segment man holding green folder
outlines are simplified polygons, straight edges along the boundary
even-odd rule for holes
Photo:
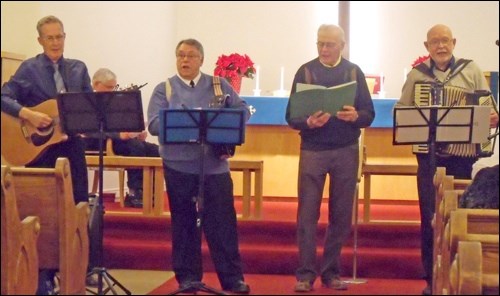
[[[359,155],[358,141],[361,128],[370,126],[375,116],[374,107],[364,74],[358,66],[341,57],[341,53],[345,45],[344,30],[336,25],[321,25],[318,30],[317,43],[318,57],[302,65],[295,75],[286,112],[286,119],[290,127],[300,131],[301,143],[298,183],[298,196],[297,235],[299,250],[299,266],[296,272],[297,283],[294,288],[296,292],[308,292],[312,290],[314,281],[319,274],[323,286],[338,290],[344,290],[348,288],[340,278],[340,256],[343,243],[349,237],[352,221],[352,211],[357,178]],[[324,252],[320,273],[316,269],[316,233],[325,182],[327,173],[330,177],[329,196],[329,220],[324,242]]]

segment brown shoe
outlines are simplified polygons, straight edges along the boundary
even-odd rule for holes
[[[323,282],[323,286],[329,288],[336,290],[347,290],[347,284],[340,279],[340,277],[333,277],[333,278],[326,282]]]
[[[306,280],[300,280],[295,284],[294,291],[297,292],[309,292],[313,290],[313,286],[310,281]]]

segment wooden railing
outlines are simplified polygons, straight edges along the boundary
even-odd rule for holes
[[[161,157],[143,157],[109,156],[103,156],[103,165],[105,169],[114,168],[142,168],[143,172],[143,215],[159,216],[164,214],[164,188],[163,163]],[[254,218],[258,219],[262,217],[263,189],[263,161],[229,160],[230,171],[237,171],[243,173],[243,192],[242,196],[243,204],[242,214],[238,216],[244,219]],[[99,157],[94,155],[86,155],[87,167],[99,168]],[[254,175],[254,210],[252,216],[251,205],[252,172]]]

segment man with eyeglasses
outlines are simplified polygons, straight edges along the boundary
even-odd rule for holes
[[[301,141],[299,165],[298,190],[297,238],[299,250],[299,266],[296,271],[297,281],[294,288],[296,292],[312,292],[314,282],[319,275],[323,286],[337,290],[345,290],[348,286],[340,279],[340,258],[342,245],[349,236],[352,222],[352,211],[358,172],[359,154],[358,140],[360,135],[360,129],[370,125],[375,117],[374,107],[364,74],[358,66],[340,56],[345,45],[344,30],[338,26],[324,24],[319,27],[317,35],[317,47],[318,57],[302,65],[296,72],[291,90],[292,94],[296,92],[298,83],[312,84],[330,87],[350,82],[356,80],[356,93],[353,106],[347,105],[343,106],[343,110],[333,114],[319,110],[309,116],[291,118],[290,103],[287,107],[286,118],[289,126],[300,131]],[[326,232],[322,264],[319,273],[317,272],[316,243],[317,227],[325,182],[327,173],[330,178],[328,224]]]
[[[442,24],[438,24],[429,29],[424,45],[431,57],[415,67],[408,73],[406,81],[402,89],[401,97],[397,104],[403,106],[415,106],[415,84],[419,82],[436,83],[442,86],[453,86],[473,91],[478,90],[489,90],[487,82],[481,69],[473,61],[456,58],[453,53],[456,43],[450,28]],[[438,294],[442,291],[432,291],[433,277],[433,234],[432,221],[435,211],[435,191],[433,183],[434,173],[431,166],[429,153],[416,153],[418,165],[417,182],[421,221],[421,256],[425,274],[424,275],[427,285],[421,293],[428,296],[433,292]],[[477,157],[457,156],[446,153],[445,149],[435,153],[435,167],[446,167],[446,175],[451,175],[459,179],[471,179],[473,165],[478,159]],[[490,126],[494,129],[498,124],[498,113],[492,108],[490,115]],[[490,96],[489,105],[494,104]]]
[[[2,86],[1,93],[1,111],[26,121],[35,128],[42,129],[52,127],[55,119],[45,113],[38,111],[36,107],[50,99],[54,99],[59,92],[92,92],[89,75],[85,64],[79,60],[63,58],[65,35],[63,23],[56,16],[47,16],[37,21],[38,41],[43,49],[43,53],[24,61],[11,79]],[[88,179],[83,142],[79,136],[68,136],[60,138],[61,142],[49,146],[33,161],[25,165],[31,167],[54,167],[57,157],[67,157],[70,163],[74,199],[75,203],[82,202],[88,202]],[[40,272],[38,294],[45,294],[53,292],[53,286],[54,270],[45,270]],[[6,142],[1,145],[16,145],[11,142]]]
[[[196,292],[202,288],[201,281],[203,275],[201,241],[201,230],[203,230],[222,289],[233,293],[248,294],[251,290],[244,280],[238,242],[236,215],[234,205],[233,186],[227,158],[217,154],[213,145],[207,145],[205,151],[200,151],[199,145],[185,144],[160,144],[160,154],[163,159],[164,175],[171,214],[172,230],[172,261],[173,269],[181,291],[187,293]],[[160,131],[159,110],[164,109],[187,109],[210,108],[220,97],[216,92],[222,92],[224,99],[220,107],[244,110],[246,121],[251,116],[247,105],[232,88],[225,79],[205,74],[200,71],[204,61],[204,50],[202,44],[194,39],[186,39],[179,42],[175,49],[177,74],[160,83],[155,87],[148,106],[148,130],[153,135],[159,135]],[[204,152],[204,195],[203,200],[197,200],[199,189],[200,165]],[[198,214],[201,214],[201,222],[197,222]],[[202,212],[197,212],[202,201]]]

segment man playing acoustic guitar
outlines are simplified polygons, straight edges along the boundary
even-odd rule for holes
[[[46,16],[37,22],[38,42],[43,47],[43,53],[24,61],[11,79],[2,86],[1,93],[2,128],[2,154],[6,161],[13,165],[25,165],[31,167],[54,167],[57,157],[67,157],[70,163],[74,197],[75,203],[88,200],[88,179],[83,142],[79,136],[67,136],[62,133],[58,125],[56,95],[61,92],[92,92],[89,74],[86,65],[79,60],[63,58],[65,35],[63,23],[56,16]],[[40,274],[38,294],[50,293],[53,276],[51,273]],[[29,162],[16,161],[16,155],[23,156],[33,151],[39,155],[33,155]],[[6,131],[7,124],[4,125],[4,120],[17,122],[21,128],[10,128]],[[19,138],[11,136],[14,132],[22,134]],[[39,150],[30,150],[36,145]],[[31,131],[32,135],[26,135]]]

